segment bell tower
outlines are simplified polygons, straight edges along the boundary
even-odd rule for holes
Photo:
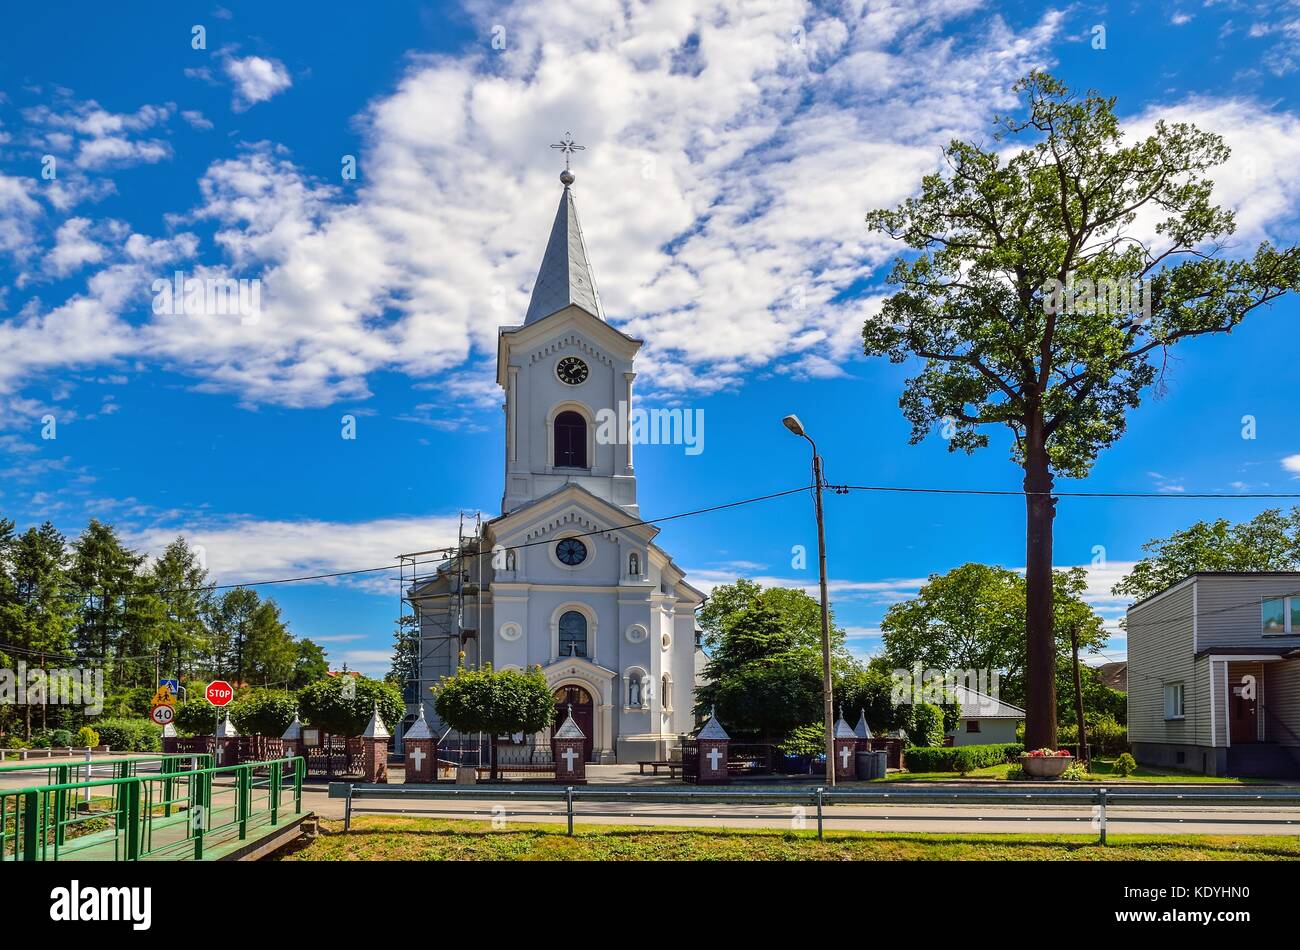
[[[639,518],[630,434],[635,356],[642,343],[607,324],[577,213],[572,187],[576,178],[566,157],[581,148],[568,137],[555,147],[565,150],[567,167],[559,176],[563,189],[523,324],[499,329],[498,381],[505,393],[506,433],[503,514],[512,511],[572,482]]]

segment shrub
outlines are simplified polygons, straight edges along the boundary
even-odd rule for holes
[[[75,736],[74,743],[77,747],[98,747],[101,743],[99,732],[88,726],[83,726],[77,732]]]
[[[34,735],[32,742],[34,748],[65,748],[72,745],[72,733],[66,729],[53,729],[51,730],[44,730]]]
[[[1086,771],[1082,763],[1076,760],[1069,765],[1064,771],[1061,776],[1062,779],[1070,781],[1082,781],[1086,779],[1087,775]]]
[[[247,693],[229,706],[229,718],[242,735],[256,735],[280,736],[292,721],[298,707],[297,700],[292,693],[275,691],[258,690]]]
[[[1018,743],[943,747],[908,747],[904,753],[904,762],[907,770],[917,772],[959,772],[965,774],[973,770],[1003,763],[1019,756],[1023,751],[1023,746]]]
[[[918,703],[913,705],[911,717],[906,729],[909,740],[912,745],[920,747],[940,747],[944,739],[944,715],[942,707],[929,703]]]
[[[95,726],[103,743],[115,750],[143,752],[161,752],[161,728],[148,719],[140,718],[110,718],[97,720]]]
[[[1014,763],[1008,768],[1006,777],[1010,780],[1024,780],[1030,777],[1025,772],[1023,766],[1019,763]]]
[[[1123,777],[1127,777],[1133,774],[1137,771],[1137,764],[1133,756],[1127,752],[1123,752],[1117,759],[1113,767],[1113,774]]]

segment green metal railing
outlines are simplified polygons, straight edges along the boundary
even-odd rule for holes
[[[230,766],[176,770],[177,759],[196,758],[195,754],[170,757],[161,771],[78,782],[65,782],[0,791],[0,861],[62,860],[76,858],[97,860],[202,859],[211,847],[246,839],[251,828],[278,826],[289,804],[294,815],[302,814],[302,781],[305,774],[305,759],[294,757]]]

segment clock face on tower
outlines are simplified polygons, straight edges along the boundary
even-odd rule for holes
[[[585,381],[590,373],[588,367],[582,359],[574,356],[566,356],[556,364],[556,375],[563,382],[569,385],[577,385]]]

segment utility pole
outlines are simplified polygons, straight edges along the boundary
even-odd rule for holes
[[[1078,758],[1083,764],[1086,770],[1090,771],[1090,764],[1087,746],[1079,662],[1078,622],[1071,624],[1071,636],[1073,660],[1073,674],[1075,698],[1075,706],[1077,726]]]
[[[825,775],[826,786],[835,787],[834,718],[827,578],[823,499],[823,481],[822,462],[814,440],[809,436],[796,415],[789,415],[782,420],[787,429],[796,435],[807,439],[812,447],[813,455],[812,460],[819,557],[819,572],[823,673]]]

